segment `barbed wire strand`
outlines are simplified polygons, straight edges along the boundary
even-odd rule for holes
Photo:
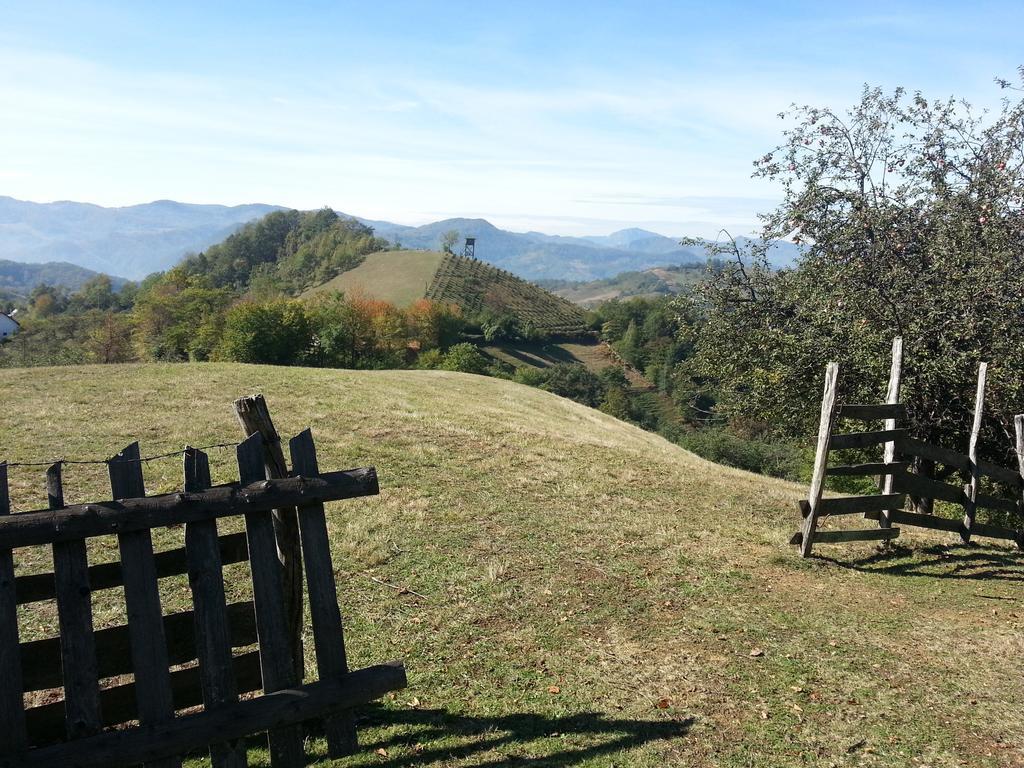
[[[55,464],[66,465],[107,465],[116,456],[111,459],[68,459],[62,458],[44,461],[0,462],[8,467],[48,467]],[[131,462],[147,463],[151,461],[183,455],[187,449],[204,451],[214,449],[236,447],[241,444],[237,442],[227,442],[202,446],[191,446],[170,452],[142,457],[135,459],[124,460]]]

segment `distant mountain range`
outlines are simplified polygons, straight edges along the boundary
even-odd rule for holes
[[[67,262],[96,271],[138,280],[155,271],[165,270],[178,262],[186,253],[199,251],[226,238],[243,224],[280,208],[268,205],[221,206],[185,204],[167,200],[119,208],[106,208],[91,204],[66,201],[42,204],[0,197],[0,259],[31,263]]]
[[[60,261],[135,280],[173,266],[187,253],[198,252],[222,240],[246,223],[282,207],[259,204],[232,206],[186,204],[167,200],[113,209],[77,202],[33,203],[0,196],[0,259],[32,263]],[[553,236],[537,232],[516,233],[500,229],[483,219],[450,219],[416,227],[355,217],[375,228],[376,234],[406,248],[436,249],[444,232],[457,229],[461,238],[476,237],[476,257],[528,279],[594,280],[651,267],[704,262],[707,255],[698,247],[681,246],[678,239],[639,229],[625,229],[606,236],[578,237]],[[792,265],[799,252],[796,246],[782,241],[774,243],[770,257],[775,267]]]

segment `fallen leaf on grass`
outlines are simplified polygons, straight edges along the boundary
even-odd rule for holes
[[[555,685],[552,685],[548,687],[548,692],[552,694],[559,694],[561,690],[559,686]]]
[[[655,703],[655,707],[659,709],[665,709],[669,708],[671,704],[671,700],[668,698],[661,698]]]
[[[382,748],[378,748],[376,751],[376,755],[383,757],[387,757],[388,753],[386,749]]]
[[[749,653],[749,657],[760,657],[764,655],[764,650],[757,648],[753,648]]]

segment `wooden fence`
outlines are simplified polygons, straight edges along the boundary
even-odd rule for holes
[[[331,757],[350,754],[358,747],[351,708],[405,686],[405,669],[399,661],[349,672],[327,533],[323,503],[378,493],[375,468],[320,473],[311,433],[307,430],[290,441],[292,472],[269,480],[264,439],[257,431],[237,446],[238,482],[212,487],[207,456],[201,450],[185,449],[183,491],[146,497],[138,443],[134,443],[107,462],[113,501],[67,506],[64,501],[60,462],[46,471],[49,510],[11,514],[6,464],[0,463],[0,722],[0,766],[179,766],[186,752],[209,748],[214,768],[246,766],[245,737],[267,731],[273,768],[294,768],[305,764],[302,722],[322,720]],[[295,663],[274,510],[293,509],[305,571],[319,681],[303,684]],[[55,599],[60,630],[57,636],[19,643],[18,606]],[[123,587],[127,624],[95,631],[93,626],[92,591]],[[193,610],[163,615],[158,580],[185,573],[188,577]],[[225,595],[223,565],[249,561],[253,600],[228,604]],[[53,573],[16,575],[14,552],[23,546],[52,548]],[[88,565],[87,539],[116,536],[120,562]],[[184,547],[155,553],[151,529],[184,525]],[[245,532],[218,535],[217,519],[244,519]],[[49,691],[45,700],[25,708],[25,693]],[[258,643],[256,650],[232,652]],[[258,690],[265,695],[240,697]]]
[[[980,363],[971,433],[966,454],[913,438],[898,424],[906,418],[905,408],[899,401],[903,351],[901,338],[893,343],[893,356],[886,402],[881,404],[837,404],[838,364],[830,361],[826,370],[814,466],[807,500],[798,503],[804,523],[790,542],[800,546],[802,557],[810,556],[814,544],[877,540],[887,542],[899,536],[898,524],[957,533],[966,545],[974,535],[1011,540],[1024,548],[1024,415],[1015,416],[1017,467],[1009,468],[979,459],[978,451],[987,375],[987,363]],[[877,476],[879,494],[841,497],[823,497],[826,476]],[[868,448],[883,446],[881,461],[857,464],[830,465],[831,451]],[[820,530],[818,524],[830,517],[857,514],[878,522],[878,528],[855,530]],[[964,485],[953,485],[927,477],[915,470],[923,459],[945,467],[965,478]],[[905,509],[909,498],[918,510],[930,506],[925,500],[948,502],[963,508],[961,520]],[[977,510],[993,510],[1010,515],[1021,524],[1015,528],[977,521]],[[847,420],[885,423],[882,430],[836,433],[836,426]],[[984,479],[1006,490],[1003,495],[981,493]]]

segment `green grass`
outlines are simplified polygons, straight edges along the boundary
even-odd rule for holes
[[[586,328],[582,310],[574,304],[512,274],[484,262],[448,253],[444,258],[427,293],[427,297],[435,301],[457,304],[467,313],[474,314],[487,310],[496,314],[511,314],[523,322],[529,322],[545,333],[568,335],[580,334]]]
[[[1024,637],[1021,601],[1022,561],[1010,548],[954,546],[951,537],[904,529],[900,542],[911,548],[881,558],[868,543],[817,548],[823,557],[804,562],[785,543],[795,528],[801,487],[710,464],[653,435],[544,392],[497,379],[434,371],[361,372],[214,364],[81,367],[0,371],[4,449],[10,461],[110,455],[137,437],[145,454],[239,437],[230,404],[234,397],[262,390],[284,437],[312,425],[324,470],[376,464],[383,489],[378,498],[328,505],[328,520],[351,661],[358,666],[396,657],[406,660],[410,688],[360,712],[363,753],[327,766],[376,766],[642,766],[1020,766],[1024,760],[1024,688],[1019,661]],[[67,467],[68,502],[106,498],[102,467]],[[13,500],[21,510],[45,505],[41,471],[12,467]],[[170,458],[144,467],[150,493],[178,488],[181,463]],[[53,606],[41,603],[21,615],[24,638],[55,633]],[[106,590],[95,595],[98,625],[124,622],[120,591]],[[20,572],[50,568],[48,553],[28,548],[15,553]],[[215,483],[234,478],[230,451],[211,451]],[[184,607],[187,584],[162,584],[165,611]],[[245,568],[232,572],[230,591],[245,591]],[[93,557],[113,557],[117,545],[99,542]],[[160,547],[181,539],[176,530],[156,533]],[[420,592],[425,599],[380,585],[373,578]],[[255,750],[253,765],[267,765],[265,753]]]
[[[325,291],[339,291],[349,294],[357,293],[404,307],[424,297],[443,258],[440,252],[414,250],[386,251],[368,255],[361,264],[323,284],[307,291],[306,296]]]

